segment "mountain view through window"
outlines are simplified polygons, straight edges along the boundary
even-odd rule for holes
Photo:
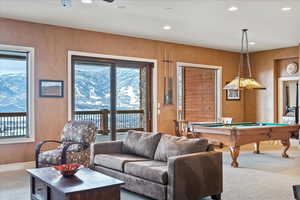
[[[76,64],[75,71],[75,86],[74,90],[75,94],[75,110],[80,111],[110,109],[110,68],[106,66],[99,66],[83,64]],[[117,106],[117,110],[140,110],[140,69],[136,68],[117,68],[117,100],[116,98]]]
[[[0,51],[0,138],[17,137],[22,137],[27,136],[28,132],[27,107],[28,92],[27,81],[27,53],[7,51]]]

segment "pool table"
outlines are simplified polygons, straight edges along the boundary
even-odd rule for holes
[[[254,153],[260,154],[259,145],[260,141],[276,140],[280,140],[283,146],[282,157],[288,158],[287,150],[289,149],[290,145],[290,138],[293,133],[299,131],[300,125],[277,124],[275,123],[253,122],[244,122],[242,123],[234,123],[230,124],[216,123],[190,123],[189,126],[194,135],[208,139],[210,141],[218,142],[229,146],[229,150],[231,155],[232,160],[231,165],[233,167],[238,167],[239,165],[237,161],[239,154],[241,145],[253,143],[255,148]]]

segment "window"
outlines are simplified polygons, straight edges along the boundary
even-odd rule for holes
[[[72,115],[72,119],[90,121],[95,123],[98,128],[99,133],[102,134],[101,140],[105,140],[110,138],[113,140],[123,138],[128,130],[140,130],[151,131],[152,127],[152,103],[151,98],[152,94],[152,63],[144,62],[98,58],[79,56],[72,56]]]
[[[221,68],[212,66],[208,66],[188,64],[182,65],[177,65],[177,109],[178,119],[183,120],[195,122],[207,122],[216,121],[220,118],[221,114]]]
[[[33,78],[33,48],[12,46],[0,45],[0,143],[9,143],[30,142],[34,142],[33,99],[33,87],[34,83]]]

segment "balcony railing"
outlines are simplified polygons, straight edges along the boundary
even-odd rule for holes
[[[116,131],[119,132],[126,132],[129,130],[143,130],[143,119],[144,111],[142,110],[118,110],[116,114],[116,125],[117,123]],[[98,129],[98,133],[101,134],[106,135],[111,131],[109,130],[110,124],[110,111],[106,109],[102,109],[104,110],[94,111],[75,111],[74,119],[78,120],[89,121],[95,123]]]
[[[0,138],[17,137],[23,137],[27,136],[27,121],[26,112],[19,112],[15,113],[0,113]]]
[[[27,116],[26,112],[19,112],[17,113],[0,113],[0,138],[23,137],[27,137]],[[116,132],[126,132],[129,130],[143,130],[143,120],[144,110],[119,110],[116,115],[117,119],[117,127]],[[110,131],[110,111],[105,109],[104,110],[94,111],[76,111],[74,117],[75,120],[91,121],[91,122],[95,123],[98,129],[99,134],[107,135]]]

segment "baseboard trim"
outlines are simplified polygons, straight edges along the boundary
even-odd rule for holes
[[[19,170],[24,170],[30,168],[34,168],[35,166],[35,161],[31,161],[29,162],[24,162],[16,163],[6,164],[0,165],[0,172],[14,171]]]

